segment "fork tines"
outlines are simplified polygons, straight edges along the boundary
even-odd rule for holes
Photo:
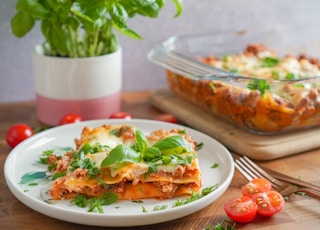
[[[239,171],[246,179],[250,181],[255,178],[264,178],[269,180],[273,185],[274,186],[281,186],[276,179],[271,176],[256,164],[247,157],[245,156],[235,160],[235,166]]]

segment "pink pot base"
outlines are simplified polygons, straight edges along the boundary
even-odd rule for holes
[[[81,100],[67,100],[55,99],[44,97],[38,94],[36,95],[37,117],[39,121],[45,124],[52,126],[57,126],[61,118],[67,114],[74,113],[79,115],[85,120],[103,119],[107,119],[113,113],[120,111],[121,107],[121,92],[115,94],[100,98],[95,99]]]

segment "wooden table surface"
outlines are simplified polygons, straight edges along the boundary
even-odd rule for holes
[[[4,163],[6,158],[10,151],[5,141],[6,130],[13,124],[18,122],[22,122],[34,127],[39,126],[35,113],[35,102],[20,102],[18,103],[0,104],[0,166],[1,170],[0,175],[0,229],[22,229],[26,230],[43,229],[108,229],[115,229],[113,228],[97,227],[73,224],[48,217],[29,208],[16,199],[10,191],[6,184],[3,171]],[[293,194],[289,196],[283,211],[271,218],[265,218],[259,217],[249,224],[237,224],[235,229],[316,229],[320,228],[320,200],[303,195]],[[232,198],[239,196],[241,186],[247,182],[245,178],[239,173],[236,170],[231,185],[221,197],[205,208],[191,215],[172,221],[154,225],[125,228],[122,229],[134,229],[138,230],[143,229],[203,229],[207,227],[216,225],[224,220],[228,219],[224,212],[223,207],[226,202]],[[258,162],[262,165],[287,174],[320,185],[320,149],[289,157],[265,162]],[[152,106],[148,100],[151,92],[147,91],[129,92],[123,94],[123,99],[122,110],[130,112],[135,118],[151,119],[156,115],[162,113],[158,109]]]

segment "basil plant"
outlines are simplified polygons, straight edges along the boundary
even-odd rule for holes
[[[140,15],[145,17],[156,18],[165,4],[165,0],[19,0],[16,4],[16,13],[11,21],[11,26],[13,34],[18,37],[23,37],[32,29],[38,20],[41,24],[41,31],[45,38],[44,46],[46,55],[76,58],[79,57],[91,57],[111,53],[117,50],[118,46],[118,42],[113,30],[115,29],[129,38],[139,39],[143,38],[138,34],[127,26],[128,19],[136,15]],[[183,0],[172,0],[176,8],[176,17],[180,15],[182,11],[182,4]]]

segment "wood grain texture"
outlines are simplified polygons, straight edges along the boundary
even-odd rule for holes
[[[35,116],[35,106],[34,102],[22,102],[24,103],[4,104],[0,104],[0,192],[0,229],[14,230],[19,229],[29,230],[56,229],[83,230],[88,229],[97,230],[120,229],[79,225],[58,220],[48,217],[29,208],[16,199],[9,190],[6,184],[3,172],[4,162],[11,149],[5,144],[5,134],[7,129],[14,123],[21,122],[29,124],[31,126],[36,127],[40,125]],[[275,229],[317,229],[320,224],[320,201],[306,196],[291,194],[287,202],[283,211],[272,218],[265,218],[259,217],[249,224],[237,224],[237,229],[243,229],[247,230],[256,229],[266,230]],[[208,226],[217,224],[227,218],[223,210],[224,204],[229,200],[240,195],[240,187],[247,182],[236,170],[231,184],[227,191],[218,199],[207,207],[193,214],[176,220],[154,225],[136,227],[122,228],[121,229],[133,230],[162,229],[172,230],[187,229],[200,230]],[[262,165],[287,174],[320,185],[320,149],[305,152],[305,153],[270,161],[263,161],[257,162]],[[125,93],[123,96],[123,110],[132,113],[135,118],[151,119],[156,115],[162,112],[151,104],[150,100],[151,92],[137,92]]]

